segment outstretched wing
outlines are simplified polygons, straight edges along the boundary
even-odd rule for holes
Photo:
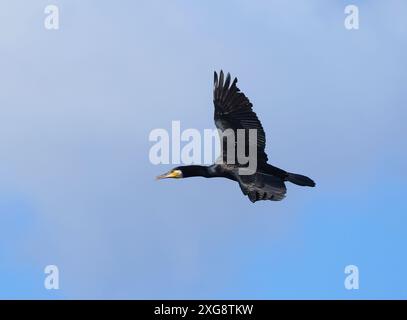
[[[242,175],[238,176],[239,185],[244,195],[246,195],[249,197],[250,201],[255,202],[261,200],[266,200],[279,201],[285,198],[286,191],[286,187],[283,180],[279,177],[259,172],[254,173],[256,174],[250,175]]]
[[[215,108],[214,115],[215,124],[218,129],[223,132],[228,129],[232,129],[234,131],[235,141],[235,149],[237,145],[237,129],[245,129],[245,144],[246,154],[249,149],[249,129],[257,129],[257,141],[255,141],[257,148],[257,163],[264,163],[268,160],[267,155],[264,150],[266,142],[265,133],[263,128],[256,114],[252,109],[252,105],[248,98],[242,93],[236,85],[238,81],[236,77],[231,84],[231,75],[227,73],[226,79],[222,70],[221,69],[219,76],[215,71],[214,76],[214,95],[213,99]],[[226,141],[221,141],[223,152],[224,161],[226,154]]]

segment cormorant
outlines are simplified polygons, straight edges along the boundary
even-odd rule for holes
[[[268,159],[267,155],[264,150],[266,141],[264,130],[256,114],[252,109],[252,105],[248,98],[239,89],[236,85],[238,80],[235,77],[231,85],[231,75],[228,73],[225,79],[222,69],[219,75],[214,71],[214,85],[213,100],[215,109],[214,114],[215,125],[221,133],[228,129],[232,129],[235,134],[235,147],[237,144],[237,129],[243,129],[247,138],[249,129],[253,129],[257,130],[257,169],[254,174],[244,175],[239,173],[239,168],[246,167],[238,163],[234,164],[227,163],[225,156],[227,152],[227,145],[223,139],[222,143],[223,155],[221,161],[210,166],[190,165],[177,167],[166,173],[157,177],[158,179],[171,178],[185,178],[198,176],[207,178],[222,177],[238,182],[243,194],[247,196],[253,202],[261,200],[270,200],[277,201],[281,200],[285,197],[286,191],[285,180],[300,186],[305,186],[314,187],[315,184],[313,180],[305,176],[288,172],[267,163]],[[246,149],[248,140],[246,138],[245,143]]]

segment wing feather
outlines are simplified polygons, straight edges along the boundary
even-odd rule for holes
[[[242,129],[247,130],[246,135],[246,141],[248,144],[248,130],[253,129],[257,129],[257,156],[258,162],[267,162],[268,158],[265,152],[266,139],[264,130],[256,114],[252,109],[252,104],[245,95],[236,85],[238,80],[235,77],[231,85],[231,77],[228,72],[226,76],[226,80],[222,69],[219,75],[215,72],[214,75],[214,89],[213,98],[215,107],[214,118],[217,128],[223,132],[228,129],[232,129],[235,133],[235,137],[237,140],[237,129]],[[223,143],[223,148],[227,144]],[[248,147],[246,143],[246,150]]]
[[[239,185],[244,195],[246,195],[249,197],[250,201],[255,202],[261,200],[266,200],[279,201],[285,198],[286,191],[286,187],[283,180],[276,176],[260,172],[258,172],[252,175],[240,176],[238,178]]]

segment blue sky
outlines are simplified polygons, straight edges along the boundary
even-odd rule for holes
[[[403,0],[377,1],[226,1],[120,1],[52,1],[60,8],[60,29],[52,32],[44,28],[44,9],[48,1],[8,0],[0,3],[0,199],[0,298],[125,298],[205,298],[314,299],[407,298],[406,215],[407,207],[403,192],[407,187],[406,104],[407,4]],[[149,162],[149,132],[156,128],[170,129],[172,120],[181,120],[181,128],[213,128],[212,83],[213,71],[221,68],[238,77],[240,87],[252,101],[265,129],[270,162],[287,170],[310,175],[318,184],[314,189],[289,185],[285,201],[251,203],[233,182],[225,180],[186,179],[182,181],[155,181],[154,177],[172,167],[167,165],[155,166]],[[344,9],[347,4],[359,5],[361,29],[351,32],[344,28]],[[344,288],[344,267],[351,264],[358,265],[360,274],[360,290],[349,291]],[[44,289],[44,267],[51,264],[58,265],[60,272],[60,290]]]

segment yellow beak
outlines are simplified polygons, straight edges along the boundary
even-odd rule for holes
[[[179,170],[172,170],[164,174],[160,175],[156,177],[157,180],[161,179],[172,178],[182,178],[182,172]]]

